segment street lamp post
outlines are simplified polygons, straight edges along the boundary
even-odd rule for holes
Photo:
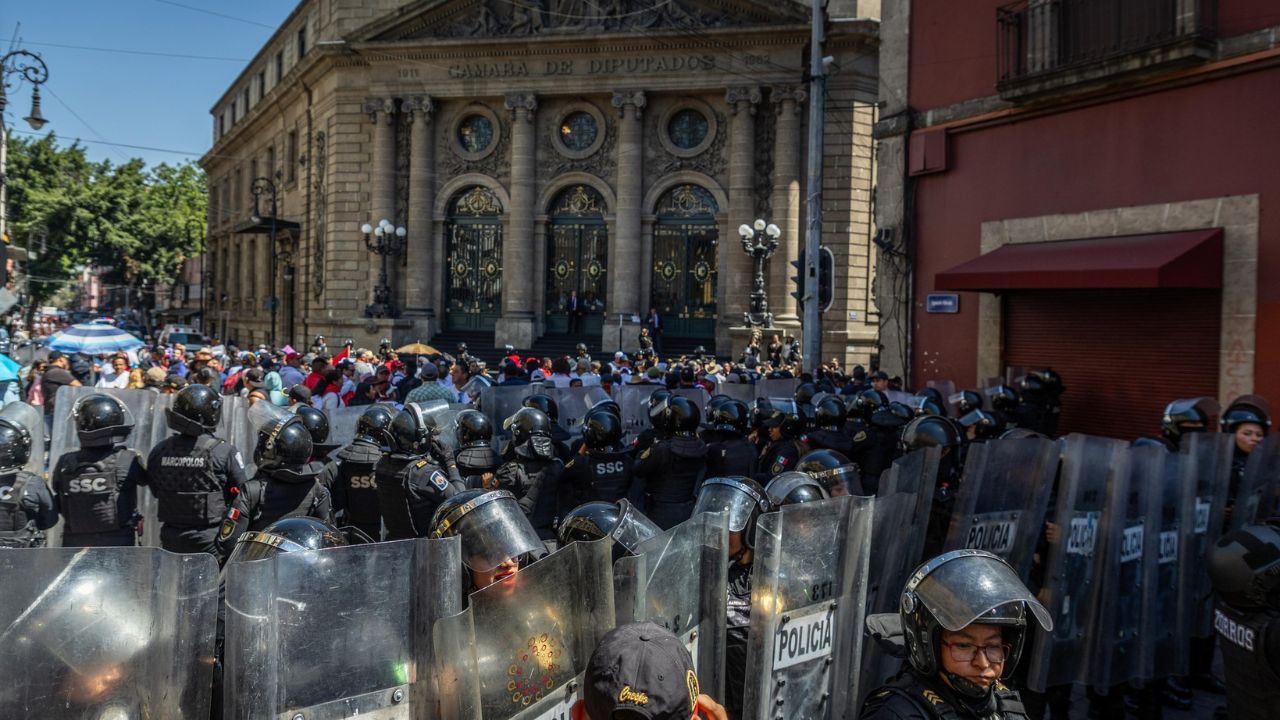
[[[34,131],[39,131],[47,122],[41,111],[40,87],[49,77],[48,67],[39,55],[25,50],[14,50],[0,57],[0,236],[7,236],[7,141],[8,129],[5,125],[3,115],[8,101],[9,75],[18,74],[33,86],[31,112],[24,119]]]
[[[276,185],[269,177],[261,176],[253,179],[250,190],[254,200],[254,208],[251,220],[256,224],[263,220],[260,214],[259,200],[264,193],[270,196],[270,269],[269,292],[267,303],[270,314],[270,327],[269,344],[272,349],[276,348],[277,332],[277,318],[279,301],[276,295],[276,280],[278,257],[275,247],[277,231],[278,205],[278,190]]]
[[[778,248],[781,231],[777,226],[762,219],[756,219],[752,225],[743,224],[738,228],[744,251],[753,258],[755,265],[754,286],[750,296],[750,310],[744,314],[744,321],[748,327],[771,327],[773,323],[773,314],[769,311],[764,273],[764,264]]]
[[[381,256],[381,267],[378,282],[374,289],[373,303],[366,307],[365,317],[376,318],[387,317],[394,318],[399,316],[399,310],[391,303],[391,289],[389,284],[388,267],[389,257],[396,255],[404,248],[405,243],[406,229],[402,226],[394,226],[389,220],[383,219],[375,227],[367,223],[360,228],[368,251]]]

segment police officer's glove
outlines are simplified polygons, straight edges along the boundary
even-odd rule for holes
[[[144,516],[137,512],[134,512],[130,519],[130,525],[134,530],[136,536],[141,539],[144,533],[145,527],[145,520]]]

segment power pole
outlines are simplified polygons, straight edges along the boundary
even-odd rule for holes
[[[825,73],[823,59],[825,20],[825,0],[811,0],[811,39],[809,100],[807,200],[806,204],[807,224],[803,257],[805,278],[802,325],[803,333],[802,350],[806,368],[815,371],[821,362],[821,310],[819,306],[819,250],[821,243],[822,181],[823,172],[825,97]]]

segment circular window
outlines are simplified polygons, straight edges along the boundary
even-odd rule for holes
[[[568,114],[560,124],[559,131],[561,141],[567,149],[578,151],[584,151],[590,148],[594,143],[598,133],[598,127],[595,119],[590,113],[583,111],[576,111]]]
[[[480,114],[472,114],[467,116],[459,123],[457,132],[458,142],[465,153],[479,153],[485,150],[492,144],[494,137],[494,131],[493,124],[489,118]]]
[[[691,150],[699,146],[706,140],[709,130],[709,124],[705,115],[692,108],[685,108],[676,112],[670,119],[667,126],[668,136],[673,145],[684,150]]]

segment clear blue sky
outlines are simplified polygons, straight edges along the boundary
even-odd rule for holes
[[[49,66],[50,78],[42,88],[43,115],[50,121],[42,132],[54,131],[66,144],[79,137],[91,158],[117,162],[141,156],[149,165],[195,160],[209,148],[212,136],[209,109],[297,4],[296,0],[0,0],[0,48],[7,52],[17,29],[19,47],[39,53]],[[5,119],[8,128],[31,132],[23,120],[30,108],[30,87],[11,90]],[[121,53],[82,48],[236,59],[235,61]],[[186,154],[108,145],[99,141],[182,151]]]

